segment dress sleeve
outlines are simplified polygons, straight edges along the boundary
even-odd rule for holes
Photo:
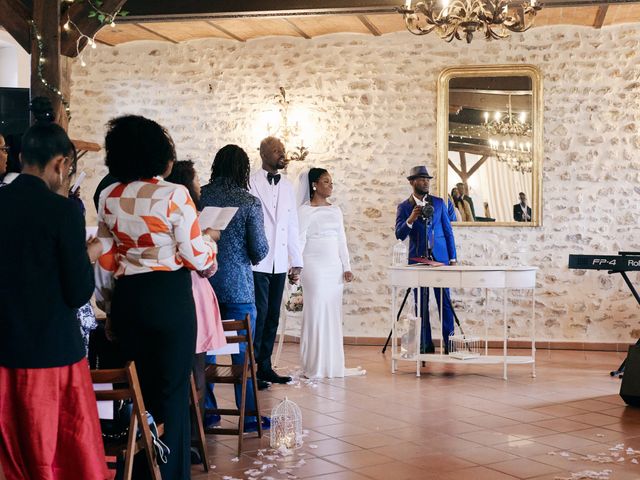
[[[307,236],[310,224],[310,213],[305,205],[299,207],[297,212],[299,220],[299,224],[298,237],[299,239],[298,244],[300,249],[301,255],[304,255],[304,251],[306,244]]]
[[[339,216],[340,225],[339,232],[339,254],[343,267],[343,272],[351,271],[350,261],[348,248],[346,238],[344,226],[343,215],[341,209],[337,208]]]
[[[180,186],[174,190],[170,196],[167,215],[172,227],[177,246],[177,254],[187,269],[201,271],[211,268],[216,260],[215,247],[205,241],[202,235],[195,206],[186,188]]]

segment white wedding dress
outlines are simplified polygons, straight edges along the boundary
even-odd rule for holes
[[[300,245],[303,253],[304,266],[301,277],[303,293],[303,317],[300,342],[301,361],[304,374],[307,378],[332,378],[350,375],[362,375],[367,372],[359,368],[345,368],[344,359],[342,322],[343,273],[350,270],[350,264],[344,229],[342,212],[338,206],[313,206],[306,204],[299,208]]]

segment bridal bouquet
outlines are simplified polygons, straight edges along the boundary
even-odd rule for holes
[[[287,301],[285,305],[286,310],[290,312],[298,312],[302,311],[303,307],[303,294],[302,287],[298,285],[294,285]]]

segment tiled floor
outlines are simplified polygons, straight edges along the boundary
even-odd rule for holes
[[[538,351],[537,378],[531,378],[528,366],[510,366],[508,382],[501,379],[501,366],[435,365],[423,368],[421,378],[416,377],[409,364],[401,365],[399,374],[391,375],[389,356],[381,355],[379,347],[346,347],[347,366],[362,365],[368,376],[322,381],[314,385],[303,381],[295,385],[274,386],[261,394],[262,407],[266,413],[286,396],[301,407],[306,435],[304,445],[290,456],[273,455],[268,448],[268,433],[262,440],[247,437],[243,454],[236,460],[235,437],[209,437],[209,464],[216,466],[207,477],[199,466],[193,468],[193,479],[283,479],[304,478],[330,480],[375,479],[478,480],[594,478],[571,476],[578,472],[611,470],[608,480],[640,479],[640,442],[640,409],[626,408],[618,395],[620,380],[611,378],[608,372],[618,366],[624,354],[602,352]],[[284,350],[281,372],[294,371],[297,362],[298,345],[288,344]],[[230,388],[217,388],[219,396],[229,401]]]

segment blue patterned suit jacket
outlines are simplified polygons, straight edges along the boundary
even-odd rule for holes
[[[225,230],[221,232],[221,237],[217,243],[218,249],[217,259],[218,263],[218,270],[209,280],[220,303],[255,303],[253,275],[251,266],[257,264],[267,255],[269,248],[265,234],[263,213],[260,200],[255,197],[245,190],[232,183],[226,178],[217,178],[212,182],[202,187],[200,203],[202,208],[209,206],[222,207],[239,207],[237,212]]]
[[[434,259],[447,265],[451,259],[456,259],[456,250],[454,237],[447,206],[441,198],[429,196],[434,209],[434,216],[427,232],[432,244]],[[403,240],[410,236],[409,258],[424,256],[426,251],[426,235],[425,220],[419,218],[410,229],[406,222],[416,204],[413,194],[410,198],[398,205],[396,219],[396,239]],[[408,263],[417,263],[413,260]]]

